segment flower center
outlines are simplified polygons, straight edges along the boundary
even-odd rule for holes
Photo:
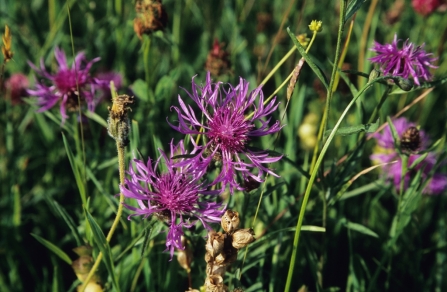
[[[245,120],[245,116],[231,105],[227,106],[222,108],[218,108],[214,114],[213,119],[207,123],[210,129],[207,137],[211,140],[211,144],[214,149],[218,147],[220,152],[238,153],[244,151],[248,138],[247,134],[253,126],[249,122]]]
[[[179,213],[187,213],[193,210],[197,202],[198,196],[197,185],[186,180],[188,179],[185,175],[177,173],[169,173],[161,176],[158,182],[156,187],[158,196],[155,200],[161,206],[172,212]]]
[[[77,87],[82,88],[85,84],[85,77],[81,74],[76,74],[75,70],[69,69],[67,70],[62,70],[58,72],[54,79],[54,82],[57,87],[62,93],[75,92],[77,91]],[[76,82],[76,75],[78,75],[77,78],[78,79]]]

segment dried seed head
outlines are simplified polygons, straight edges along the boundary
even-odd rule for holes
[[[400,143],[402,151],[406,153],[410,153],[418,151],[421,146],[421,138],[419,130],[416,127],[412,126],[407,129],[402,135]]]
[[[208,253],[209,253],[211,257],[214,257],[218,255],[222,250],[224,246],[225,235],[220,232],[216,232],[212,231],[210,233],[209,231],[207,242],[205,247],[207,252]]]
[[[167,19],[167,14],[160,0],[137,0],[135,4],[135,8],[137,16],[134,20],[134,30],[139,38],[141,39],[143,34],[150,34],[155,31],[162,30],[166,27],[168,18]]]
[[[126,95],[120,95],[113,99],[113,103],[111,109],[109,106],[108,131],[109,135],[114,139],[120,143],[120,147],[124,148],[129,144],[130,122],[128,116],[128,111],[132,109],[128,106],[134,102],[134,97]]]
[[[208,276],[205,281],[205,286],[206,292],[224,292],[229,291],[227,287],[223,284],[223,279],[221,276],[215,275],[210,275],[212,276]]]
[[[236,288],[232,291],[235,292],[244,292],[244,290],[243,289],[239,287],[240,288]]]
[[[228,233],[231,233],[239,227],[240,221],[238,212],[230,210],[227,210],[221,219],[221,225],[224,231]]]
[[[234,248],[239,249],[240,249],[246,246],[255,240],[254,236],[254,232],[252,228],[249,228],[245,229],[236,230],[232,236],[232,244]]]

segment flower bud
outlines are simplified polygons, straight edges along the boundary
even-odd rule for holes
[[[227,210],[221,219],[221,225],[224,231],[228,233],[231,233],[239,227],[240,221],[238,212],[230,210]]]
[[[419,130],[416,127],[412,126],[407,129],[402,135],[400,143],[402,151],[406,153],[410,153],[418,151],[421,146],[421,138]]]
[[[253,229],[249,228],[245,229],[236,230],[232,236],[232,244],[234,248],[239,249],[240,249],[246,246],[251,243],[255,240],[254,235]]]

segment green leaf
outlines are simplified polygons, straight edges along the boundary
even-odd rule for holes
[[[399,148],[400,141],[400,137],[390,117],[388,115],[387,120],[393,139],[395,148],[397,150],[399,154],[401,154],[400,147]]]
[[[86,192],[83,179],[82,178],[81,174],[77,166],[76,159],[73,154],[71,150],[67,140],[64,134],[62,133],[63,140],[66,151],[72,170],[75,177],[75,179],[81,198],[82,202],[85,207],[86,203]]]
[[[35,234],[31,233],[32,236],[38,241],[42,244],[59,257],[64,261],[70,265],[72,264],[72,261],[68,255],[58,247],[52,243]]]
[[[356,87],[350,80],[345,72],[341,70],[339,70],[339,74],[342,79],[343,79],[348,86],[353,96],[357,96],[358,94],[358,89]]]
[[[88,111],[87,110],[84,114],[85,116],[101,125],[102,126],[106,128],[108,127],[108,125],[106,121],[103,117],[94,112]]]
[[[149,100],[149,91],[147,83],[141,79],[137,79],[133,84],[129,86],[135,95],[137,97],[141,100],[145,102],[148,102]]]
[[[77,246],[81,246],[83,243],[83,241],[72,218],[71,217],[62,206],[60,206],[57,202],[53,200],[53,205],[59,214],[66,223],[70,229],[72,234],[76,241],[77,245]]]
[[[344,20],[345,24],[360,8],[366,1],[367,0],[352,0],[348,5],[345,18]]]
[[[422,191],[421,185],[423,168],[416,173],[409,186],[403,195],[402,200],[399,207],[398,213],[395,215],[390,232],[390,237],[389,246],[393,246],[405,228],[411,220],[412,215],[417,208],[422,197],[421,195]]]
[[[98,247],[103,255],[103,260],[105,264],[107,270],[112,279],[113,284],[117,292],[121,291],[120,290],[117,278],[114,269],[110,247],[101,229],[89,212],[85,209],[84,209],[86,216],[93,233],[93,237]]]
[[[354,231],[365,234],[366,235],[378,238],[379,236],[375,232],[363,225],[356,223],[348,221],[345,219],[344,219],[343,225],[347,228]]]
[[[306,52],[304,48],[298,41],[294,33],[289,30],[291,29],[287,28],[287,31],[293,42],[295,46],[298,50],[307,63],[317,76],[323,84],[327,90],[328,88],[328,82],[326,77],[321,69],[314,63],[310,57]]]
[[[167,98],[171,96],[174,88],[175,80],[171,79],[173,78],[168,75],[164,75],[158,82],[155,89],[155,95],[159,101]]]
[[[346,136],[359,133],[361,132],[372,133],[376,131],[378,129],[379,125],[379,119],[377,122],[373,123],[357,125],[358,126],[341,127],[336,131],[336,135]],[[329,136],[333,130],[331,129],[325,132],[324,136],[325,138]]]

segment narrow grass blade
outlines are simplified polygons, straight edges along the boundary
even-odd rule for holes
[[[66,210],[55,201],[53,199],[53,204],[55,208],[59,214],[66,223],[70,229],[72,234],[76,241],[77,245],[77,246],[81,246],[83,243],[83,241],[72,218],[66,211]]]
[[[73,154],[71,150],[67,140],[64,134],[62,133],[63,140],[68,158],[76,181],[81,198],[82,202],[85,207],[86,203],[86,192],[83,179],[82,178],[81,174],[77,166],[76,159]]]
[[[114,269],[114,265],[112,260],[112,256],[110,248],[105,236],[101,229],[89,212],[84,208],[86,216],[93,233],[93,237],[98,247],[103,255],[103,260],[105,264],[107,270],[111,278],[116,291],[120,291],[117,278]]]
[[[287,31],[293,42],[296,47],[302,56],[306,61],[307,63],[317,76],[323,84],[324,85],[327,90],[328,88],[328,82],[326,77],[321,69],[317,66],[306,52],[304,48],[298,41],[295,36],[293,32],[292,33],[288,27]]]
[[[35,234],[31,233],[32,236],[38,241],[46,247],[64,261],[68,264],[71,265],[72,263],[72,261],[68,255],[58,247],[52,243]]]
[[[345,24],[361,7],[366,1],[367,0],[351,0],[347,7],[346,15],[344,19]]]
[[[354,231],[370,236],[378,238],[379,236],[375,232],[363,225],[345,220],[343,220],[343,225],[347,228]]]

